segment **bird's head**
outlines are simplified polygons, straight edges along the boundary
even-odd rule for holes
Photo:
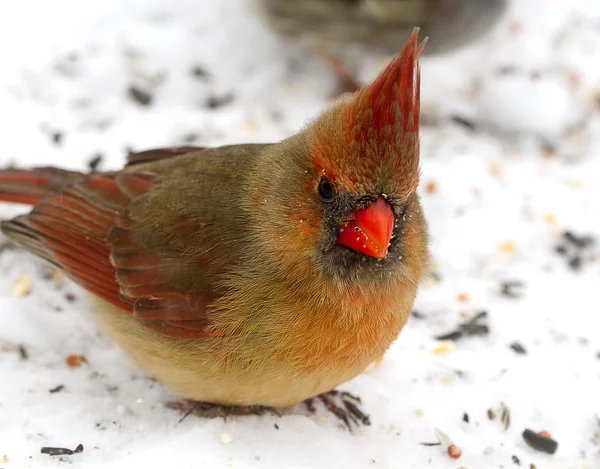
[[[384,277],[393,271],[400,271],[412,262],[422,264],[426,254],[426,228],[416,190],[419,180],[419,104],[420,80],[418,59],[425,44],[418,45],[416,28],[407,43],[373,82],[353,95],[345,95],[301,132],[276,146],[277,159],[272,168],[272,185],[284,201],[272,216],[278,220],[273,236],[285,241],[285,250],[310,259],[326,274],[344,279],[357,279],[366,271],[377,277]],[[272,193],[264,200],[274,202]]]

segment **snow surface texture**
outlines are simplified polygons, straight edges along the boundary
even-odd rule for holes
[[[596,0],[517,0],[498,29],[484,41],[449,56],[423,59],[423,109],[431,124],[422,130],[422,196],[430,228],[435,274],[421,288],[413,317],[381,364],[342,387],[362,397],[373,424],[350,435],[331,415],[309,416],[299,408],[291,415],[205,420],[191,417],[178,424],[180,414],[164,405],[175,397],[130,364],[115,345],[97,333],[83,291],[22,251],[4,249],[0,255],[0,468],[70,467],[87,468],[297,468],[493,468],[524,467],[576,469],[600,467],[600,325],[600,266],[598,245],[576,250],[564,237],[565,229],[580,237],[600,238],[600,3]],[[244,0],[51,0],[2,1],[0,5],[0,165],[57,165],[84,170],[92,158],[102,154],[100,169],[119,169],[127,150],[188,143],[206,145],[282,139],[325,106],[335,83],[327,70],[305,47],[279,40],[256,19]],[[433,338],[454,329],[479,311],[487,311],[488,336],[460,338],[452,346]],[[554,456],[527,447],[520,433],[526,428],[549,431],[560,444]],[[443,447],[419,444],[436,440],[436,427],[448,435],[464,452],[460,460],[450,460]],[[371,79],[383,62],[371,56],[354,60],[362,79]],[[83,453],[62,457],[40,454],[41,446],[75,447],[82,442]],[[511,411],[510,427],[488,417],[488,408],[497,411],[501,402]],[[1,204],[0,217],[9,218],[26,208]],[[65,358],[74,353],[87,359],[80,367],[68,367]],[[519,354],[509,346],[517,341],[527,353]],[[509,280],[523,283],[515,289],[501,285]]]

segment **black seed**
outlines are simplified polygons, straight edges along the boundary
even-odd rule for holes
[[[104,157],[102,153],[96,153],[88,162],[88,167],[91,171],[95,171],[101,163]]]
[[[51,138],[52,136],[52,140],[55,145],[59,145],[61,144],[63,139],[63,135],[62,133],[57,131],[57,132],[52,133]]]
[[[65,389],[65,386],[63,385],[59,385],[54,388],[53,388],[48,391],[52,394],[57,393]]]
[[[522,435],[527,444],[534,449],[543,452],[550,454],[554,454],[558,447],[558,442],[550,438],[540,435],[540,434],[528,429],[525,429]]]
[[[579,236],[569,231],[565,231],[564,236],[567,241],[577,247],[577,248],[584,249],[593,245],[595,240],[590,236]]]
[[[19,345],[18,348],[19,355],[22,361],[23,360],[27,360],[29,357],[28,353],[26,349],[23,345]]]
[[[475,131],[477,127],[476,124],[464,117],[456,115],[449,116],[451,121],[471,131]]]
[[[211,76],[211,75],[206,69],[199,65],[196,65],[192,67],[191,72],[192,76],[196,78],[201,80],[206,81],[210,80]]]
[[[153,99],[153,95],[149,92],[141,89],[135,86],[130,86],[128,90],[128,94],[130,98],[138,104],[142,106],[146,106],[150,105]]]
[[[561,255],[566,255],[567,253],[567,249],[564,245],[560,244],[555,247],[555,252]]]
[[[232,92],[219,96],[214,95],[207,98],[205,102],[205,107],[212,109],[217,109],[222,107],[233,102],[235,98]]]
[[[578,270],[581,268],[582,264],[582,259],[580,256],[576,255],[569,260],[569,267],[573,269],[574,270]]]
[[[512,342],[514,343],[510,344],[510,348],[516,352],[518,354],[522,355],[527,353],[526,349],[518,342]]]
[[[199,137],[199,135],[198,134],[193,132],[189,132],[182,137],[183,142],[186,143],[194,143]]]
[[[506,281],[501,283],[501,292],[500,290],[501,295],[511,298],[518,298],[522,296],[522,290],[524,286],[524,283],[520,281]]]
[[[441,335],[436,336],[435,339],[440,341],[445,340],[456,340],[460,339],[463,335],[464,334],[460,331],[454,331],[449,333]]]
[[[73,450],[67,448],[47,447],[41,447],[41,454],[47,454],[51,456],[71,455],[77,453],[81,453],[84,449],[82,444],[80,444]]]

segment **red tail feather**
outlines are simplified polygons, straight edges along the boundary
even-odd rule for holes
[[[65,186],[70,185],[83,179],[84,175],[80,173],[51,167],[45,167],[26,170],[9,169],[0,171],[0,201],[33,205],[61,190]]]

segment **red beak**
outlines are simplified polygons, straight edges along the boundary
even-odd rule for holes
[[[353,220],[345,223],[340,227],[340,231],[336,242],[340,245],[347,247],[357,252],[379,259],[384,258],[387,254],[394,226],[394,214],[390,206],[383,197],[379,197],[376,201],[366,208],[358,210],[353,213]]]

